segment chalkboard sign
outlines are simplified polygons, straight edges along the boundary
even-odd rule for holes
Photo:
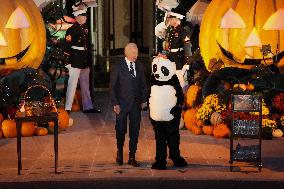
[[[255,95],[249,95],[239,94],[237,95],[232,95],[232,120],[231,124],[232,128],[232,132],[230,136],[230,171],[234,170],[233,169],[233,161],[239,161],[256,162],[260,172],[262,168],[261,153],[261,147],[262,113],[262,100],[261,96]],[[258,144],[256,145],[242,146],[238,144],[234,150],[234,140],[240,140],[242,138],[258,139]]]
[[[259,133],[259,120],[233,120],[233,134],[238,135],[258,135]]]
[[[235,151],[234,151],[233,155],[233,159],[248,161],[254,161],[258,160],[259,156],[259,146],[257,145],[246,146],[242,146],[239,144],[238,144]]]
[[[234,110],[237,111],[258,111],[260,110],[260,106],[261,102],[259,102],[259,97],[255,95],[234,95],[233,102]]]

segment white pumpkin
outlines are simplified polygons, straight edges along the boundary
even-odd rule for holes
[[[221,124],[223,121],[221,114],[217,112],[215,112],[211,115],[210,122],[213,124],[211,125],[216,125],[214,126]]]
[[[274,129],[272,132],[272,136],[275,138],[279,138],[283,136],[283,132],[279,129]]]

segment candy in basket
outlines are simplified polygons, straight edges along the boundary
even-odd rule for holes
[[[50,92],[47,87],[44,86],[39,84],[36,84],[29,87],[28,88],[24,94],[23,100],[21,102],[19,111],[19,115],[24,116],[42,116],[50,114],[52,112],[57,112],[57,109],[53,98]],[[38,90],[40,90],[44,94],[48,96],[46,96],[40,100],[33,100],[29,95],[35,88]]]

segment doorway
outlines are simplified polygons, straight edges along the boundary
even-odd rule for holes
[[[105,41],[104,45],[108,55],[111,56],[122,55],[125,44],[129,42],[135,42],[138,46],[141,53],[145,54],[149,54],[149,44],[152,44],[152,38],[153,28],[152,24],[153,16],[153,2],[148,0],[119,0],[121,1],[113,0],[105,0],[105,4],[104,8],[105,15],[110,15],[105,17],[104,21],[105,37]]]

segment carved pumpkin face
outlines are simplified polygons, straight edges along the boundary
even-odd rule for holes
[[[0,7],[1,12],[0,13],[1,17],[0,18],[0,69],[18,69],[26,67],[38,68],[43,58],[45,52],[46,44],[46,38],[44,22],[38,9],[34,2],[31,0],[1,0]]]
[[[232,66],[251,69],[253,66],[245,64],[249,63],[263,63],[270,64],[272,63],[272,59],[276,57],[275,55],[284,51],[284,26],[283,22],[284,12],[284,0],[278,0],[213,0],[209,5],[204,15],[200,30],[200,49],[206,65],[208,69],[210,59],[216,58],[222,60],[225,64],[225,66]],[[271,45],[271,52],[263,53],[263,45]],[[284,67],[284,57],[278,63],[279,68]],[[266,61],[262,61],[264,57]]]

